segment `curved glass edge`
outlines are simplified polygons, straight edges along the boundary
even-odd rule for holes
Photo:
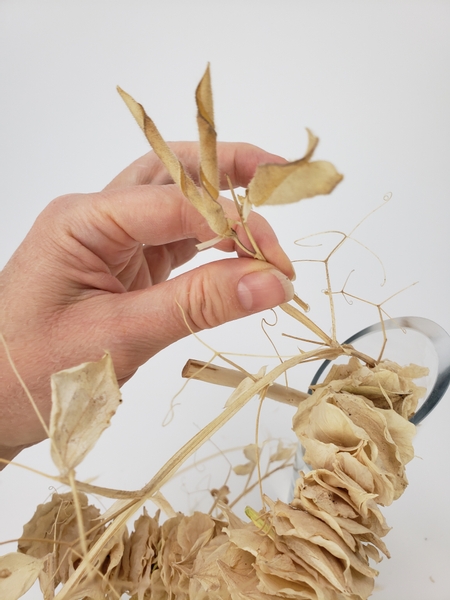
[[[423,334],[430,340],[436,352],[438,362],[437,369],[437,375],[435,383],[423,404],[410,420],[413,424],[417,425],[426,418],[436,406],[442,398],[450,385],[450,336],[443,328],[433,321],[422,317],[400,317],[384,321],[384,328],[387,330],[398,329],[410,329]],[[379,322],[362,330],[348,338],[344,343],[349,344],[362,337],[371,333],[382,331],[382,324]],[[328,360],[323,362],[311,381],[311,385],[315,385],[319,380],[322,374],[331,361]]]

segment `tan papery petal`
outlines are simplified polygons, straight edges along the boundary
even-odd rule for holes
[[[99,362],[89,362],[55,374],[51,376],[52,399],[52,406],[50,422],[51,454],[53,460],[61,473],[65,474],[76,467],[93,447],[104,430],[110,425],[110,421],[121,401],[121,395],[110,354],[106,353]]]
[[[136,102],[131,96],[118,87],[119,93],[144,133],[154,151],[163,163],[173,180],[179,187],[182,192],[190,201],[199,212],[207,221],[212,230],[218,235],[225,237],[231,237],[233,233],[225,216],[222,206],[209,195],[203,196],[199,191],[194,182],[187,173],[181,163],[163,139],[154,123],[146,113],[142,105]]]
[[[324,161],[309,162],[312,154],[319,140],[307,129],[309,142],[307,153],[303,158],[290,163],[280,164],[267,164],[259,165],[252,180],[250,181],[247,192],[247,198],[253,205],[258,206],[265,204],[287,204],[318,195],[329,194],[343,178],[331,163]]]

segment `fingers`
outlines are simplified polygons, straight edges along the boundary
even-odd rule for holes
[[[193,239],[187,239],[160,246],[149,246],[144,249],[144,253],[153,284],[159,283],[165,281],[169,276],[172,270],[186,263],[198,253],[196,246],[199,240]]]
[[[262,163],[282,163],[287,161],[281,157],[267,152],[255,146],[245,143],[232,143],[222,142],[217,144],[221,189],[228,189],[227,174],[235,187],[246,187],[253,176],[258,165]],[[174,183],[163,164],[154,152],[150,152],[135,161],[114,178],[112,182],[106,186],[105,190],[117,189],[129,186],[152,184],[159,185]],[[195,182],[198,184],[199,158],[199,146],[197,142],[175,142],[169,144]]]
[[[48,210],[52,213],[47,217],[62,223],[71,237],[105,262],[111,273],[119,273],[131,259],[142,244],[155,247],[183,240],[194,239],[203,242],[215,237],[205,220],[183,195],[175,184],[164,186],[140,186],[105,192],[95,195],[62,198],[54,201]],[[252,214],[250,222],[252,232],[266,259],[289,277],[293,277],[293,269],[289,259],[281,248],[271,227],[260,215]],[[218,249],[229,252],[236,250],[234,240],[226,239],[217,245]],[[228,214],[236,215],[233,203],[226,199],[222,199]]]
[[[205,265],[166,282],[138,292],[106,297],[102,298],[107,304],[101,307],[102,318],[101,325],[108,332],[114,331],[115,348],[110,348],[119,378],[126,378],[130,372],[160,350],[190,333],[217,326],[226,322],[246,316],[291,300],[293,296],[292,283],[278,271],[266,263],[249,259],[227,259]]]

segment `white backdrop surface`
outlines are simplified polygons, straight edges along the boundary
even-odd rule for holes
[[[391,192],[392,199],[361,226],[356,237],[378,255],[387,270],[387,284],[381,288],[382,274],[377,259],[351,243],[331,267],[335,289],[339,290],[353,268],[348,290],[377,304],[411,283],[419,282],[384,305],[391,316],[416,315],[431,318],[450,331],[448,170],[450,162],[450,2],[438,1],[324,1],[280,0],[176,1],[98,0],[0,0],[0,202],[0,262],[3,267],[47,202],[64,193],[97,191],[130,162],[148,150],[146,142],[115,91],[117,83],[143,103],[167,140],[196,139],[194,91],[208,60],[211,64],[219,139],[250,142],[291,159],[301,157],[306,144],[305,126],[322,138],[316,156],[333,162],[346,177],[333,194],[291,206],[263,210],[292,260],[312,255],[292,242],[319,230],[350,230]],[[165,429],[161,426],[173,396],[181,386],[180,370],[189,357],[208,359],[211,354],[194,338],[187,338],[145,364],[123,390],[124,403],[109,429],[77,475],[114,488],[137,489],[189,438],[220,411],[227,393],[192,382],[178,398],[173,419]],[[416,458],[408,467],[409,489],[385,514],[392,529],[386,540],[393,558],[382,561],[374,598],[381,600],[449,600],[450,518],[448,513],[450,436],[450,399],[448,395],[419,429],[416,441]],[[52,482],[11,465],[0,474],[0,540],[17,538],[36,505],[49,497]],[[201,335],[215,349],[237,352],[273,354],[272,348],[260,330],[260,316]],[[224,459],[220,467],[198,466],[169,485],[166,492],[175,509],[189,511],[199,506],[201,491],[219,483],[229,467]],[[321,292],[324,286],[319,266],[301,263],[297,273],[296,290],[312,305],[311,316],[327,328],[329,316]],[[257,402],[253,403],[213,440],[205,454],[253,442]],[[341,302],[337,321],[340,340],[378,319],[374,307]],[[261,431],[264,436],[291,439],[290,410],[268,404],[262,414]],[[20,454],[17,461],[42,471],[55,474],[45,442]],[[291,478],[286,474],[268,487],[268,494],[286,495]],[[298,372],[296,384],[305,389],[314,368]],[[213,250],[197,258],[195,265],[216,255]],[[41,598],[35,587],[26,598]]]

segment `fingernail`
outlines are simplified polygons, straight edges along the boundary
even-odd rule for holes
[[[292,299],[294,295],[294,289],[290,280],[279,271],[274,269],[253,272],[242,277],[237,286],[237,295],[242,306],[246,311],[256,312],[277,306]]]

